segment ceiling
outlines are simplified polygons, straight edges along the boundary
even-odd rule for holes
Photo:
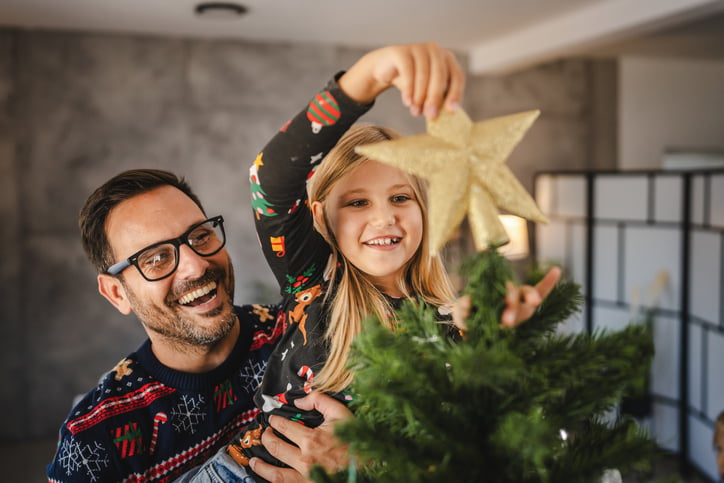
[[[248,11],[246,15],[234,18],[205,17],[194,14],[199,0],[0,0],[0,26],[210,38],[234,38],[255,41],[320,43],[369,48],[388,44],[432,40],[469,56],[469,70],[474,73],[502,73],[564,56],[637,54],[680,56],[724,60],[724,0],[366,0],[355,2],[344,0],[241,0]]]

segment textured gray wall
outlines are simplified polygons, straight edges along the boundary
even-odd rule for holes
[[[526,188],[531,192],[533,176],[537,171],[571,169],[614,169],[617,164],[615,157],[616,150],[615,127],[617,99],[616,94],[616,65],[614,61],[587,61],[567,60],[552,63],[503,77],[486,77],[476,78],[471,81],[468,98],[471,113],[480,119],[532,109],[539,109],[541,114],[509,159],[508,164]]]
[[[222,213],[228,221],[230,250],[237,271],[237,302],[267,302],[275,300],[274,282],[259,253],[248,200],[247,168],[265,141],[336,71],[350,65],[363,51],[328,46],[264,44],[0,29],[0,200],[2,255],[0,274],[0,378],[6,381],[0,395],[0,441],[53,436],[67,413],[73,396],[92,388],[99,375],[136,347],[146,337],[135,318],[121,316],[97,293],[95,276],[81,249],[77,228],[77,213],[90,192],[109,177],[127,168],[146,167],[170,169],[187,177],[211,214]],[[473,119],[541,107],[543,114],[508,163],[529,189],[534,170],[601,165],[591,153],[605,152],[613,139],[593,133],[594,119],[606,119],[596,108],[595,96],[606,90],[593,82],[598,64],[571,59],[503,78],[469,78],[466,108]],[[388,92],[364,120],[389,125],[409,134],[424,131],[424,122],[409,117],[394,92]],[[615,159],[602,161],[613,168]]]

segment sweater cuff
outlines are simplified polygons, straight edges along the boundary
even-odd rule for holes
[[[374,106],[375,102],[374,100],[368,103],[360,103],[347,96],[338,84],[338,80],[346,71],[343,70],[336,73],[326,86],[326,90],[332,92],[334,97],[338,101],[343,112],[356,113],[359,117]]]

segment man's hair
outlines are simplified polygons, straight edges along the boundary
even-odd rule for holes
[[[153,169],[136,169],[123,172],[115,176],[94,191],[88,198],[79,215],[79,225],[83,247],[89,259],[99,273],[104,273],[114,262],[113,254],[106,232],[106,221],[112,209],[121,203],[135,196],[146,193],[163,186],[171,186],[177,188],[185,194],[205,213],[200,201],[183,177],[180,178],[171,172]]]

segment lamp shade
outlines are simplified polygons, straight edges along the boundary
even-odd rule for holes
[[[512,215],[499,215],[500,220],[506,231],[510,240],[506,245],[501,246],[498,250],[502,255],[509,259],[514,260],[522,259],[528,257],[529,253],[529,247],[527,227],[527,221],[523,218]]]

